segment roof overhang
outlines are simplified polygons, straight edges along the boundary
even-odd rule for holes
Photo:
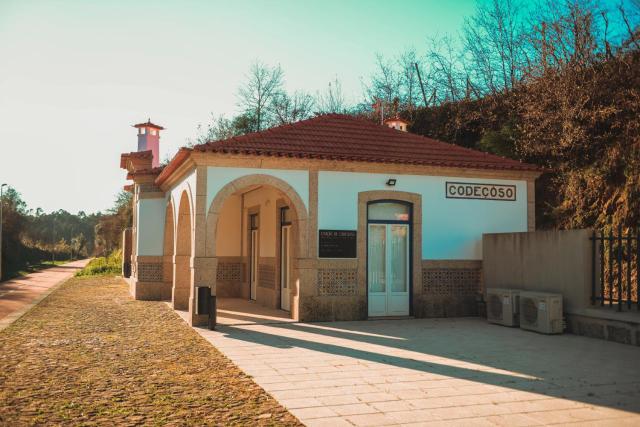
[[[153,154],[151,150],[146,151],[125,153],[121,154],[120,164],[120,168],[125,169],[130,172],[143,169],[151,169],[152,166]]]

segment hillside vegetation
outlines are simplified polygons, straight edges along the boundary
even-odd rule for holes
[[[410,77],[413,72],[407,64],[407,56],[415,59],[415,52],[406,53],[392,62],[379,58],[377,73],[372,76],[369,91],[370,96],[385,105],[387,111],[395,111],[412,122],[411,131],[438,139],[539,165],[546,172],[537,182],[537,225],[541,228],[564,228],[620,226],[629,229],[640,224],[640,1],[621,2],[611,10],[589,0],[568,0],[560,2],[539,2],[532,11],[513,0],[478,3],[476,14],[468,19],[457,43],[447,38],[432,42],[424,58],[411,63],[422,72],[426,97],[420,106],[420,87]],[[379,111],[373,111],[370,116],[377,119]]]
[[[640,225],[640,95],[640,51],[632,50],[609,58],[584,69],[567,68],[550,71],[509,92],[476,100],[463,100],[416,111],[411,131],[446,141],[499,154],[539,165],[546,170],[537,185],[537,214],[538,226],[544,228],[567,228],[605,226],[611,218],[614,225],[621,224],[625,227]]]

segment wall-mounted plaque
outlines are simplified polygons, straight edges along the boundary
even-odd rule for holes
[[[516,185],[510,185],[474,183],[452,182],[446,182],[445,189],[446,198],[459,199],[497,200],[500,201],[516,201]]]
[[[357,242],[357,232],[354,230],[319,230],[319,258],[356,258]]]

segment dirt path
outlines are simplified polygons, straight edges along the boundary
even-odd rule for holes
[[[18,317],[31,307],[37,301],[47,294],[61,282],[73,276],[75,272],[84,267],[90,260],[86,259],[72,262],[38,271],[30,274],[0,283],[0,330],[12,323]]]
[[[189,327],[163,303],[135,301],[128,295],[125,283],[119,278],[74,278],[65,283],[33,310],[0,333],[0,425],[59,424],[152,425],[299,425],[298,421],[257,385]]]

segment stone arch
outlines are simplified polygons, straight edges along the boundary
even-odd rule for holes
[[[299,308],[300,288],[308,282],[308,277],[303,277],[308,271],[308,266],[304,261],[309,255],[309,242],[307,237],[309,232],[309,215],[305,204],[297,192],[286,182],[270,175],[262,174],[256,174],[240,177],[230,182],[220,189],[211,202],[206,219],[206,232],[204,246],[206,257],[213,260],[214,270],[211,275],[212,291],[215,296],[217,283],[216,272],[218,267],[216,242],[218,223],[225,203],[230,196],[242,190],[256,186],[270,187],[279,191],[283,196],[284,201],[291,209],[293,219],[292,224],[293,228],[291,276],[290,311],[292,318],[299,319]],[[276,246],[279,246],[279,231],[276,236]],[[277,286],[278,298],[281,298],[279,285]],[[277,267],[275,276],[282,274]]]
[[[173,284],[172,301],[174,309],[181,310],[188,310],[193,271],[192,265],[193,243],[193,218],[191,206],[191,199],[187,190],[183,190],[181,194],[177,214],[177,223],[175,229],[175,246],[174,265]]]
[[[163,248],[163,274],[162,299],[171,299],[172,293],[174,273],[175,238],[175,230],[174,207],[172,198],[170,196],[166,207]]]
[[[296,190],[283,180],[270,175],[262,174],[253,174],[238,178],[228,183],[218,191],[209,207],[206,222],[206,229],[205,252],[207,257],[216,257],[216,232],[219,216],[225,201],[231,195],[242,189],[256,185],[265,185],[273,187],[282,192],[290,201],[295,211],[296,221],[296,226],[298,230],[295,258],[307,258],[309,254],[308,239],[308,212],[305,204],[298,194]]]

